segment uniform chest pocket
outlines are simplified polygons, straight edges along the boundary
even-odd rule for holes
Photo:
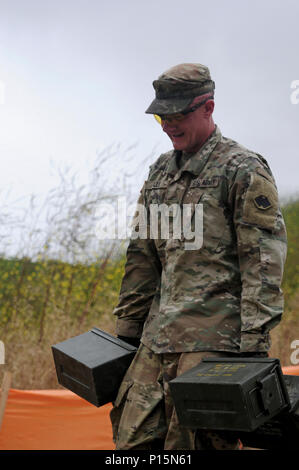
[[[230,242],[230,224],[227,212],[226,207],[221,201],[210,194],[204,194],[201,199],[201,202],[203,206],[203,249],[214,252],[219,246]]]
[[[151,204],[161,204],[163,203],[165,199],[165,195],[167,187],[166,185],[158,182],[153,182],[149,181],[145,183],[145,196],[146,202],[148,206]]]
[[[194,187],[196,188],[190,188],[184,196],[183,200],[182,209],[182,238],[184,249],[189,250],[197,250],[201,249],[203,242],[203,206],[201,200],[204,194],[204,190]]]

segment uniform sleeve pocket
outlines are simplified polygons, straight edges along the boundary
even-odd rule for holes
[[[116,398],[113,403],[113,407],[110,413],[110,418],[112,426],[113,440],[116,443],[119,430],[119,426],[123,410],[128,393],[133,384],[133,381],[123,381],[120,387]]]
[[[121,405],[125,398],[129,390],[133,384],[133,381],[128,381],[124,380],[121,384],[116,398],[113,404],[115,406],[113,407],[118,407]]]

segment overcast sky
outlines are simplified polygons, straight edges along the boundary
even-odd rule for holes
[[[52,166],[70,165],[84,176],[87,167],[92,165],[97,152],[112,144],[120,143],[122,148],[137,144],[130,157],[134,167],[155,149],[153,159],[171,148],[170,142],[152,117],[144,113],[154,96],[152,82],[161,72],[181,62],[197,62],[208,65],[216,85],[214,118],[224,135],[263,155],[271,165],[281,197],[299,190],[298,178],[299,104],[291,103],[291,83],[299,79],[298,0],[214,0],[210,3],[197,0],[18,0],[0,0],[0,148],[1,162],[0,187],[2,191],[10,190],[12,198],[31,193],[39,194],[48,190],[57,182]],[[137,174],[136,186],[147,173],[147,167]],[[118,171],[114,162],[107,178],[115,177]]]

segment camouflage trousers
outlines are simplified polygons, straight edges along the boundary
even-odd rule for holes
[[[145,346],[141,344],[130,366],[125,375],[110,414],[113,432],[113,437],[117,450],[152,450],[156,449],[175,450],[225,450],[236,450],[240,448],[240,442],[236,436],[228,433],[209,431],[194,431],[180,427],[171,396],[168,382],[197,364],[206,356],[225,356],[225,353],[217,352],[199,352],[177,353],[155,354]]]

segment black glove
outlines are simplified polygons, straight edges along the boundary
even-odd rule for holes
[[[234,352],[228,352],[226,353],[227,357],[240,358],[265,358],[269,357],[268,353],[266,352],[256,352],[252,351],[254,352],[238,352],[240,353]]]
[[[250,358],[251,357],[256,357],[265,358],[269,357],[267,352],[242,352],[244,353],[240,353],[240,357]]]
[[[139,347],[140,343],[140,338],[128,337],[118,335],[117,338],[137,348]]]

